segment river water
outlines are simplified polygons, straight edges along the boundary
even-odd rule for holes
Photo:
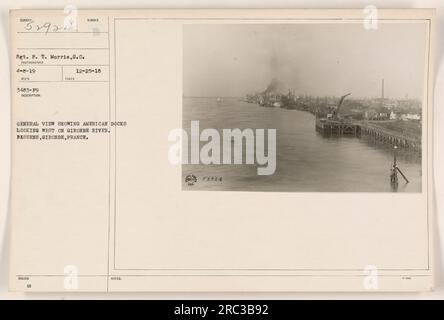
[[[315,131],[315,116],[303,111],[261,107],[257,105],[232,98],[225,98],[218,102],[215,98],[184,98],[183,113],[183,128],[189,131],[191,121],[199,120],[200,130],[205,128],[226,129],[238,128],[265,129],[276,129],[277,145],[275,174],[268,176],[257,175],[257,165],[197,165],[187,164],[182,166],[183,182],[187,175],[193,174],[198,180],[192,187],[183,183],[183,188],[189,190],[218,190],[300,192],[421,192],[421,160],[417,154],[400,150],[398,152],[398,166],[411,182],[406,183],[399,174],[399,185],[396,190],[392,188],[389,177],[390,169],[393,162],[393,148],[375,143],[363,138],[349,137],[324,137]]]

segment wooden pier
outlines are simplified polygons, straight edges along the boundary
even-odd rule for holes
[[[316,118],[316,130],[324,136],[346,136],[365,137],[384,144],[390,145],[417,152],[421,152],[421,141],[392,131],[390,131],[363,121],[332,120],[328,119]]]
[[[370,138],[375,141],[405,149],[410,150],[417,152],[421,151],[421,140],[410,137],[397,133],[366,123],[361,123],[360,128],[361,136]]]
[[[355,123],[351,122],[343,121],[339,121],[323,119],[316,119],[316,130],[325,136],[360,136],[360,126]]]

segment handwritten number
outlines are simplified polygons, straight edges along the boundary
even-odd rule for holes
[[[32,21],[27,22],[25,26],[25,30],[29,31],[32,30],[33,27],[32,26],[33,22],[34,24],[34,20],[30,20]]]

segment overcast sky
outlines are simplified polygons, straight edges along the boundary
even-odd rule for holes
[[[361,23],[331,24],[289,24],[273,25],[269,24],[219,25],[185,25],[183,33],[184,96],[243,96],[248,93],[263,91],[272,78],[276,78],[295,91],[297,95],[308,94],[320,96],[338,96],[351,92],[353,97],[379,97],[381,93],[381,79],[385,78],[385,96],[391,98],[415,98],[422,99],[425,68],[426,41],[427,25],[423,22],[415,23],[379,23],[379,30],[366,30]]]

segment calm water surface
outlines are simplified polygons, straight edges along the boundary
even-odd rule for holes
[[[390,168],[393,161],[393,151],[390,147],[373,143],[368,140],[351,137],[324,137],[315,131],[315,116],[307,112],[274,108],[267,108],[234,99],[224,99],[219,102],[212,98],[184,98],[183,117],[183,127],[188,131],[192,120],[200,120],[200,130],[207,128],[223,129],[240,128],[264,129],[275,128],[277,137],[276,170],[273,176],[258,176],[256,165],[182,165],[183,177],[193,173],[199,180],[192,188],[184,185],[184,189],[207,190],[272,191],[327,192],[421,192],[421,161],[418,155],[403,151],[398,151],[398,165],[410,181],[407,185],[399,174],[399,189],[393,190],[390,184],[389,177]],[[204,181],[203,177],[221,177],[222,181]]]

